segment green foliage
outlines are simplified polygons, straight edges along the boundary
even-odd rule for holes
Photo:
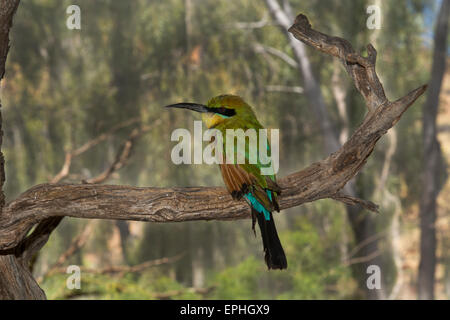
[[[185,287],[173,280],[162,275],[156,278],[137,277],[134,275],[128,274],[122,277],[95,274],[84,274],[81,278],[80,289],[68,289],[66,285],[67,275],[56,275],[49,277],[42,283],[42,287],[45,291],[48,299],[62,299],[75,298],[90,299],[121,300],[125,299],[142,300],[146,300],[159,299],[164,296],[179,299],[199,299],[198,295],[189,291]]]
[[[217,283],[217,288],[215,292],[214,298],[219,299],[262,299],[267,298],[267,293],[262,291],[259,287],[259,281],[266,271],[264,266],[258,258],[258,260],[254,257],[250,257],[235,267],[229,267],[216,276],[215,280]]]
[[[288,258],[288,269],[284,271],[268,271],[265,265],[261,263],[261,257],[250,257],[234,267],[230,267],[219,273],[214,279],[216,286],[213,298],[222,299],[312,299],[343,298],[351,295],[352,280],[349,268],[341,265],[339,251],[335,249],[336,241],[339,237],[339,223],[334,224],[328,234],[320,236],[316,227],[305,217],[301,217],[296,222],[292,231],[286,231],[281,234],[281,240],[285,247],[285,251]]]

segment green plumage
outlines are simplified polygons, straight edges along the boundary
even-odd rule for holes
[[[257,220],[262,234],[266,263],[269,269],[287,269],[287,261],[276,230],[272,215],[272,211],[279,211],[277,195],[282,191],[277,184],[275,175],[262,175],[261,168],[270,167],[270,164],[262,164],[259,153],[259,147],[260,129],[264,129],[257,119],[255,113],[247,103],[238,96],[230,95],[221,95],[210,100],[206,106],[193,103],[182,103],[169,106],[170,107],[185,108],[202,113],[202,119],[207,127],[217,129],[222,133],[223,143],[222,155],[224,160],[220,167],[224,182],[228,190],[234,199],[239,200],[243,198],[247,201],[252,209],[253,229]],[[228,129],[248,131],[248,129],[252,129],[255,138],[256,159],[255,163],[251,163],[251,149],[246,137],[244,152],[241,156],[246,160],[242,163],[238,162],[239,151],[236,137],[233,150],[234,159],[227,162],[226,146],[228,145],[227,134]],[[267,154],[270,158],[270,146],[267,140]]]
[[[227,117],[222,121],[213,126],[216,129],[222,133],[224,149],[223,150],[225,156],[226,152],[225,147],[227,144],[227,137],[226,130],[231,129],[236,130],[241,128],[244,132],[252,128],[256,134],[256,143],[258,143],[260,134],[259,129],[264,129],[257,119],[255,114],[251,107],[240,98],[241,97],[230,95],[221,95],[210,100],[207,105],[211,109],[229,108],[234,110],[237,113],[231,117]],[[270,164],[262,164],[259,155],[259,145],[256,146],[257,154],[257,163],[251,164],[249,160],[249,144],[245,143],[245,163],[239,165],[242,169],[253,176],[256,180],[256,184],[263,189],[269,188],[268,183],[268,179],[269,179],[276,183],[276,179],[275,175],[261,175],[261,168],[266,167],[270,167]],[[272,201],[266,194],[260,199],[268,210],[270,211],[270,204]],[[235,152],[234,160],[236,161],[237,157],[237,140],[234,144]],[[270,157],[270,145],[267,140],[267,146],[269,150],[268,154]]]

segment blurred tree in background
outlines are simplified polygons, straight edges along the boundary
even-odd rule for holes
[[[111,175],[106,183],[142,186],[178,186],[223,185],[218,168],[206,165],[175,165],[170,161],[172,129],[184,127],[191,130],[195,114],[165,112],[162,106],[184,100],[206,102],[210,97],[225,93],[237,94],[253,105],[261,123],[270,128],[280,128],[280,177],[326,156],[326,139],[313,105],[304,92],[305,85],[297,57],[285,34],[271,14],[267,0],[181,0],[87,1],[30,0],[21,3],[15,17],[6,80],[3,85],[4,148],[7,176],[5,191],[9,200],[35,184],[51,181],[63,166],[66,152],[111,131],[104,140],[72,160],[69,173],[63,181],[79,182],[93,178],[110,166],[122,144],[137,126],[149,126],[150,130],[137,139],[125,166]],[[287,272],[268,272],[263,262],[261,244],[252,234],[249,221],[211,222],[191,222],[171,224],[77,220],[65,218],[35,262],[33,271],[50,299],[79,297],[152,299],[173,298],[266,299],[415,298],[419,255],[418,208],[421,193],[422,109],[416,105],[408,111],[398,125],[376,147],[364,170],[352,183],[357,195],[380,204],[379,216],[359,209],[354,212],[337,202],[323,200],[277,215],[280,235],[289,261]],[[315,1],[278,0],[284,12],[306,13],[316,29],[346,38],[361,52],[370,41],[378,50],[377,70],[391,100],[429,80],[432,56],[432,35],[439,2],[430,0],[382,1]],[[363,101],[338,62],[305,48],[338,142],[343,143],[363,117]],[[449,239],[442,234],[448,230],[450,206],[440,206],[437,225],[439,263],[436,276],[436,298],[450,297]],[[86,229],[86,240],[65,258],[60,267],[75,264],[99,271],[83,273],[81,291],[68,290],[65,285],[66,274],[47,272]],[[447,70],[442,90],[443,100],[439,112],[440,126],[450,125],[450,74]],[[380,265],[384,287],[374,295],[366,286],[367,267],[370,263]],[[66,28],[66,8],[73,3],[81,7],[81,31]],[[177,256],[175,260],[137,271],[130,268],[117,273],[100,269],[106,266],[138,266],[157,259]],[[382,13],[381,29],[368,30],[366,7],[372,4],[379,5]],[[443,129],[440,137],[447,159],[450,153],[450,134]],[[450,195],[450,187],[446,185],[441,193],[441,201]]]

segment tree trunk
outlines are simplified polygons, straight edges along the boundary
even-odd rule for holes
[[[19,258],[18,258],[13,254],[4,254],[3,252],[0,256],[0,299],[4,300],[7,299],[21,300],[26,299],[45,299],[46,297],[44,291],[39,286],[33,277],[29,269],[22,264]]]
[[[423,106],[423,142],[424,146],[423,173],[423,189],[420,204],[420,228],[421,232],[420,243],[420,261],[418,279],[418,299],[434,299],[434,292],[436,260],[436,199],[443,184],[443,180],[441,176],[443,164],[441,151],[439,142],[436,136],[436,119],[438,111],[439,101],[439,96],[446,63],[447,40],[449,13],[450,9],[450,0],[443,0],[439,13],[435,31],[434,42],[434,50],[430,84],[426,102]]]
[[[0,299],[45,299],[45,294],[35,281],[30,272],[25,261],[16,255],[16,250],[5,250],[0,252]],[[0,82],[3,78],[5,71],[5,67],[7,56],[9,49],[9,32],[12,25],[12,20],[20,0],[3,0],[0,4]],[[0,219],[3,212],[3,208],[5,204],[5,196],[3,190],[3,186],[5,181],[4,158],[3,154],[0,150]],[[1,147],[3,134],[1,112],[0,115],[0,149]]]

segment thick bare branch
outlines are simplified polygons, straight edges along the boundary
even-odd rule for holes
[[[47,242],[50,236],[53,231],[59,224],[64,216],[58,216],[56,217],[50,217],[39,222],[39,223],[30,235],[24,239],[24,240],[18,247],[16,251],[16,255],[20,257],[23,265],[28,268],[31,260],[35,253],[37,253]]]
[[[29,270],[16,255],[13,249],[8,252],[0,252],[0,299],[45,299],[45,294],[34,280]],[[3,77],[5,72],[5,65],[9,48],[9,33],[12,23],[14,14],[19,4],[19,0],[2,0],[0,3],[0,81]],[[3,191],[3,185],[5,181],[4,159],[3,154],[0,149],[0,218],[2,214],[5,201],[5,197]],[[1,148],[3,138],[2,123],[2,118],[0,112],[0,146]]]
[[[370,201],[365,200],[354,197],[338,192],[337,194],[332,197],[332,199],[342,202],[349,205],[358,205],[366,209],[374,212],[378,212],[379,206]]]
[[[342,38],[330,36],[322,33],[311,28],[311,26],[306,16],[301,14],[296,17],[294,25],[288,31],[292,33],[295,38],[316,49],[325,53],[339,58],[342,62],[347,71],[352,78],[356,87],[365,99],[367,107],[371,111],[381,105],[388,103],[383,87],[376,73],[375,68],[376,57],[377,53],[374,47],[370,43],[367,47],[368,57],[364,57],[355,51],[350,43],[346,40]]]
[[[173,222],[195,220],[221,220],[247,218],[251,215],[248,206],[244,201],[234,201],[224,188],[210,187],[184,188],[141,188],[128,186],[59,184],[42,184],[34,187],[24,193],[6,207],[0,225],[0,250],[15,247],[33,225],[46,218],[57,216],[69,216],[81,218],[104,219],[116,219],[161,222]],[[341,148],[322,161],[317,162],[302,170],[279,180],[282,191],[279,200],[280,208],[284,209],[300,205],[304,203],[326,198],[336,198],[361,204],[366,202],[354,198],[341,196],[340,192],[347,182],[360,171],[380,137],[398,121],[403,113],[425,90],[426,86],[418,88],[395,102],[389,102],[384,96],[384,92],[375,74],[375,56],[373,52],[362,64],[348,65],[357,87],[366,86],[362,93],[370,110],[359,127]],[[311,29],[305,16],[300,16],[290,30],[299,38],[315,45],[317,49],[336,56],[341,50],[344,58],[354,52],[350,45],[343,39],[328,36]]]
[[[279,24],[281,29],[286,36],[295,58],[298,65],[297,69],[302,78],[304,95],[306,98],[312,111],[316,118],[317,123],[323,133],[324,141],[323,145],[325,154],[333,153],[338,150],[341,146],[335,126],[331,120],[320,85],[314,73],[305,45],[299,41],[288,31],[294,18],[289,5],[285,2],[282,9],[277,0],[265,0],[274,20]],[[352,194],[350,189],[345,192]]]

